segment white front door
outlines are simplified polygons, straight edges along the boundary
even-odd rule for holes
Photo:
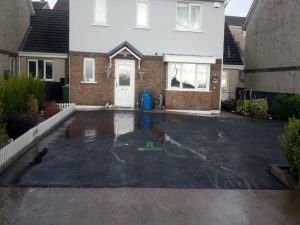
[[[134,102],[135,80],[135,61],[133,60],[117,60],[116,58],[115,63],[115,105],[116,105],[120,107],[129,107],[134,108]]]

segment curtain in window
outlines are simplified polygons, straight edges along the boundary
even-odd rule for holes
[[[188,3],[178,3],[177,8],[177,28],[188,28],[189,26],[189,7]]]

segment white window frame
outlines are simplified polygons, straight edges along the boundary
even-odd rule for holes
[[[53,77],[54,66],[54,62],[53,60],[49,60],[35,59],[28,59],[27,62],[27,73],[28,77],[30,75],[29,68],[29,63],[31,62],[35,62],[36,66],[35,73],[36,73],[34,78],[37,79],[39,74],[38,73],[38,63],[39,61],[43,61],[44,72],[43,75],[43,79],[40,80],[48,81],[52,81],[54,80]],[[51,62],[52,64],[52,79],[46,79],[46,62]]]
[[[44,60],[44,64],[42,65],[44,65],[44,69],[43,80],[48,81],[53,81],[53,73],[54,65],[53,60]],[[47,79],[46,76],[46,63],[48,62],[52,63],[52,78],[51,79]]]
[[[201,92],[209,92],[210,90],[210,73],[211,71],[210,64],[202,64],[186,63],[182,63],[170,62],[168,63],[167,72],[168,73],[167,75],[168,79],[167,84],[167,90],[180,91],[184,91]],[[206,78],[207,82],[206,84],[206,88],[196,88],[192,89],[184,88],[181,86],[183,85],[182,80],[182,75],[183,65],[185,64],[190,64],[195,65],[195,80],[196,78],[197,80],[196,74],[197,76],[197,66],[199,65],[203,66],[203,65],[207,66],[207,71]],[[170,72],[171,63],[172,64],[176,64],[180,65],[181,74],[180,75],[180,87],[171,87],[172,78]],[[196,80],[195,81],[196,84]]]
[[[229,91],[228,88],[229,84],[228,86],[229,83],[228,82],[229,80],[228,71],[224,71],[222,72],[221,85],[221,91],[224,92],[228,92]],[[224,77],[226,81],[226,84],[224,90],[222,86],[223,79]]]
[[[108,21],[108,2],[110,1],[106,0],[102,0],[105,1],[105,21],[97,21],[97,6],[96,8],[97,4],[97,1],[100,1],[98,0],[94,0],[94,10],[93,21],[92,25],[96,26],[100,26],[107,27],[109,26]]]
[[[98,83],[95,80],[95,59],[93,58],[84,58],[83,67],[83,81],[80,83]],[[86,63],[88,62],[92,62],[93,64],[93,78],[91,80],[86,78]]]
[[[150,26],[150,0],[136,0],[136,24],[135,28],[140,29],[151,29]],[[145,25],[139,25],[138,22],[138,17],[139,3],[147,3],[147,24]]]
[[[175,27],[175,31],[181,31],[198,32],[203,32],[202,27],[203,22],[202,9],[202,4],[200,3],[191,2],[187,1],[177,1],[176,6],[176,10]],[[189,26],[188,28],[180,28],[177,26],[178,8],[178,4],[188,4],[189,12],[189,16],[188,20]],[[192,6],[199,6],[200,8],[200,27],[199,29],[195,29],[191,27],[191,10]]]
[[[10,63],[10,68],[9,66],[10,70],[11,75],[12,74],[16,74],[16,58],[14,57],[10,57],[9,61]]]
[[[27,64],[27,74],[29,77],[30,73],[29,68],[30,70],[29,63],[31,62],[35,62],[36,66],[35,77],[33,78],[37,78],[38,73],[37,75],[38,71],[38,60],[36,59],[28,59]]]

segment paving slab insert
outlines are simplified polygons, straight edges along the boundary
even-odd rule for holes
[[[277,139],[282,130],[284,123],[276,121],[267,121],[243,118],[219,117],[205,117],[155,113],[148,113],[128,111],[87,111],[83,112],[77,112],[0,175],[0,186],[40,187],[135,187],[158,188],[191,188],[214,189],[285,189],[287,188],[269,173],[268,169],[270,163],[279,164],[284,163]]]

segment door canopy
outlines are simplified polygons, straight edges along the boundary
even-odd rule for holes
[[[135,57],[138,61],[138,69],[140,69],[141,65],[141,61],[143,57],[143,54],[140,52],[128,42],[126,41],[124,42],[109,52],[108,53],[110,68],[112,67],[112,59],[119,54],[125,54],[123,55],[129,54]]]

